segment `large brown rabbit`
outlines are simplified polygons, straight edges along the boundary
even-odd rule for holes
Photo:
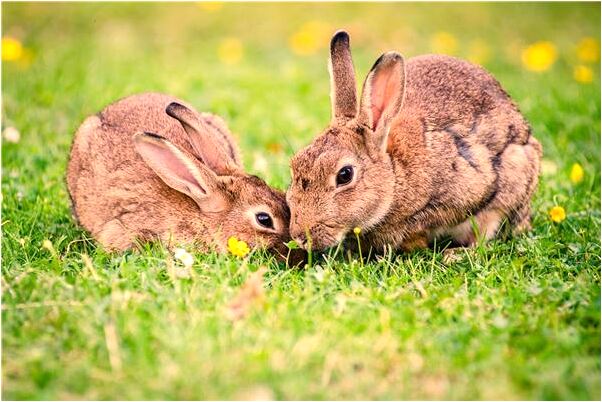
[[[286,255],[285,242],[290,239],[288,233],[289,213],[283,193],[273,189],[260,179],[244,173],[238,149],[222,118],[206,113],[200,114],[173,97],[154,93],[147,93],[128,97],[110,105],[98,114],[87,118],[77,131],[73,144],[67,172],[67,182],[74,213],[82,226],[107,248],[121,250],[131,247],[135,242],[159,238],[167,242],[195,242],[204,250],[214,247],[223,252],[231,235],[252,245],[266,246],[282,255]]]
[[[330,52],[332,119],[330,126],[307,147],[296,154],[292,161],[292,183],[286,197],[291,211],[291,236],[306,248],[323,249],[340,243],[355,226],[362,228],[362,242],[379,250],[386,245],[404,249],[424,247],[435,238],[449,235],[458,245],[471,246],[481,238],[492,239],[506,220],[515,233],[530,228],[530,199],[537,186],[541,147],[517,107],[495,79],[480,67],[448,56],[429,55],[412,58],[405,63],[401,55],[394,52],[385,53],[376,61],[365,81],[358,109],[355,76],[347,33],[340,31],[332,38]]]

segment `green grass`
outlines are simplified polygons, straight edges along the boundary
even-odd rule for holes
[[[18,37],[34,56],[30,64],[4,62],[2,68],[3,127],[14,126],[22,133],[20,143],[2,143],[2,395],[4,399],[166,399],[240,398],[381,399],[391,398],[600,399],[600,64],[593,63],[594,83],[579,84],[573,78],[576,45],[585,35],[600,39],[600,4],[280,4],[226,5],[213,13],[191,4],[2,4],[3,34]],[[351,30],[356,66],[361,81],[378,54],[394,47],[408,56],[430,52],[432,35],[443,30],[457,37],[456,55],[467,57],[476,38],[490,49],[485,64],[521,106],[544,148],[545,168],[533,203],[534,229],[529,234],[466,251],[458,261],[445,265],[441,253],[427,250],[362,263],[344,254],[317,258],[309,269],[289,271],[258,252],[243,262],[235,257],[197,254],[190,278],[179,278],[171,271],[169,253],[159,244],[120,254],[107,254],[70,217],[64,174],[72,134],[85,116],[130,93],[152,90],[175,94],[203,110],[221,114],[238,136],[248,170],[265,177],[270,184],[285,189],[289,179],[288,158],[328,124],[329,107],[325,46],[306,57],[292,53],[288,38],[307,21],[323,21],[329,33],[343,26]],[[232,323],[224,313],[248,276],[260,266],[266,264],[265,298],[243,319]],[[521,48],[540,40],[550,40],[558,48],[558,60],[544,73],[527,72],[521,63]],[[241,39],[245,54],[239,64],[223,65],[215,51],[225,36]],[[568,219],[554,225],[546,213],[554,205],[564,206]],[[568,172],[576,161],[585,168],[584,182],[572,184]],[[256,163],[259,154],[268,160],[267,170]],[[52,242],[54,252],[41,246],[45,238]]]

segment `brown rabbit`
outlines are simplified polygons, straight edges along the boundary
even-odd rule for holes
[[[285,257],[290,214],[282,192],[272,189],[262,179],[244,173],[238,149],[223,119],[208,113],[200,114],[173,97],[153,92],[128,97],[110,105],[98,114],[87,118],[77,131],[72,147],[67,174],[67,184],[76,218],[98,241],[109,249],[122,250],[130,247],[138,240],[162,239],[167,242],[196,242],[204,250],[215,247],[220,251],[225,252],[228,237],[234,236],[250,244],[265,246]]]
[[[457,245],[471,246],[481,238],[490,239],[498,233],[503,222],[507,221],[516,233],[530,228],[530,199],[537,185],[542,149],[517,107],[495,79],[480,67],[448,56],[429,55],[412,58],[406,64],[400,54],[393,52],[384,53],[375,63],[365,81],[358,110],[355,77],[347,32],[338,31],[331,40],[329,71],[331,76],[332,120],[330,126],[307,147],[296,154],[292,161],[292,184],[286,195],[291,211],[291,236],[305,248],[322,249],[338,244],[355,227],[362,228],[362,242],[379,250],[386,245],[404,249],[427,246],[434,238],[450,235]]]

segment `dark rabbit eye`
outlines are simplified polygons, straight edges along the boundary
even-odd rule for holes
[[[274,229],[274,227],[272,219],[269,214],[268,214],[264,212],[258,212],[260,213],[256,213],[256,220],[258,224],[266,228],[273,229]]]
[[[336,182],[337,186],[341,186],[350,183],[353,178],[354,171],[352,166],[347,165],[340,169],[338,173],[337,172]]]

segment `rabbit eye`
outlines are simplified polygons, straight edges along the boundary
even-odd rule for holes
[[[264,212],[260,212],[255,215],[257,223],[261,226],[266,227],[264,228],[274,229],[273,221],[269,214],[268,214]]]
[[[336,182],[337,186],[340,186],[348,184],[353,179],[354,171],[352,166],[347,165],[340,169],[336,177]]]

